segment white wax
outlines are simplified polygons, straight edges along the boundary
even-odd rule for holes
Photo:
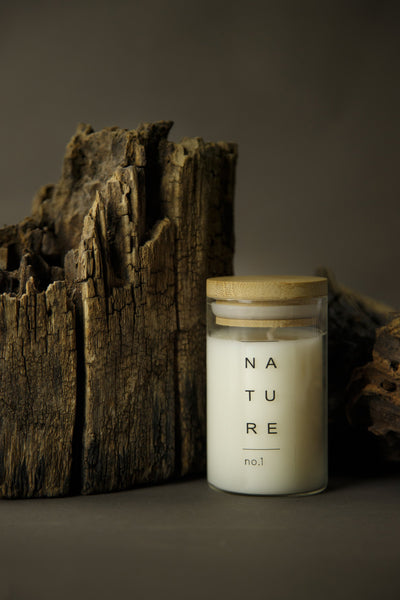
[[[214,332],[213,337],[207,336],[207,458],[208,480],[213,486],[228,491],[251,494],[285,494],[306,493],[323,489],[327,483],[326,413],[323,362],[324,336],[306,328],[293,339],[282,329],[288,339],[274,339],[266,341],[239,341],[237,328],[225,328],[224,332]],[[226,329],[233,339],[224,339],[221,335],[227,336]]]

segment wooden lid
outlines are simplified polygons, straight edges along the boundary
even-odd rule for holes
[[[207,296],[211,298],[222,300],[242,300],[262,302],[263,301],[283,301],[325,296],[328,291],[328,286],[327,279],[323,277],[311,276],[226,276],[207,279]]]

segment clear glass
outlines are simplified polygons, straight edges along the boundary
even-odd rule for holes
[[[226,301],[220,302],[208,297],[207,316],[207,476],[210,486],[225,491],[248,494],[274,495],[311,494],[323,491],[327,485],[327,298],[309,298],[304,302],[280,303]]]

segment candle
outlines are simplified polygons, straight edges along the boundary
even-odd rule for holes
[[[216,488],[232,492],[252,494],[306,494],[320,492],[327,486],[327,450],[326,363],[326,279],[310,277],[231,278],[210,278],[207,283],[208,308],[207,361],[207,474],[209,483]]]

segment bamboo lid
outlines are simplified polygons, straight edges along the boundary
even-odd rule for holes
[[[207,296],[214,299],[221,300],[239,300],[259,302],[268,301],[278,301],[299,300],[309,298],[325,296],[328,291],[328,286],[327,279],[323,277],[311,276],[226,276],[207,279]]]

